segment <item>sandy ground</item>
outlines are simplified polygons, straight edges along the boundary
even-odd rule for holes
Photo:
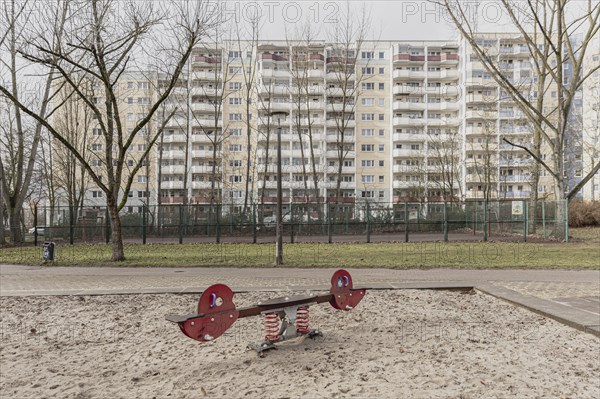
[[[240,319],[225,336],[209,344],[202,344],[186,337],[173,325],[163,320],[166,313],[189,313],[195,306],[198,295],[157,295],[72,297],[0,298],[2,334],[0,344],[0,396],[10,398],[70,397],[74,398],[119,397],[127,398],[278,397],[503,397],[600,397],[600,339],[481,294],[426,291],[371,291],[357,308],[348,313],[336,311],[327,304],[311,308],[311,322],[324,331],[325,337],[286,344],[262,358],[245,350],[247,343],[261,338],[261,321],[257,318]],[[268,293],[236,294],[237,307],[275,296]]]

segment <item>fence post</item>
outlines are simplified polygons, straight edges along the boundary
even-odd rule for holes
[[[370,243],[371,239],[371,229],[370,206],[368,201],[366,204],[366,239],[367,243]]]
[[[34,207],[34,216],[33,220],[34,224],[34,246],[36,246],[38,245],[38,241],[37,236],[38,236],[37,227],[38,223],[37,212],[37,204],[35,204]],[[3,224],[1,222],[0,224],[0,228],[4,228]],[[48,230],[47,226],[45,230],[48,231]],[[0,200],[4,200],[2,199],[0,199]]]
[[[523,200],[523,204],[524,224],[524,241],[527,242],[528,230],[528,205],[527,201]]]
[[[73,206],[69,204],[69,241],[70,245],[74,245],[74,217]]]
[[[294,210],[293,203],[290,203],[290,243],[294,244]]]
[[[146,244],[146,221],[146,206],[145,203],[142,207],[142,240],[143,244]]]
[[[405,202],[404,215],[404,219],[405,237],[405,241],[406,243],[409,242],[409,226],[408,221],[409,223],[408,216],[408,204],[409,203]]]
[[[569,217],[568,200],[566,199],[564,200],[565,214],[565,218],[564,222],[565,224],[564,228],[565,232],[565,242],[568,242],[569,240]]]
[[[222,211],[221,204],[217,204],[216,221],[217,225],[216,226],[216,243],[219,244],[221,240],[221,229]]]
[[[252,221],[253,240],[253,244],[257,242],[256,219],[256,204],[253,204]]]
[[[484,240],[486,243],[488,239],[487,214],[488,216],[487,209],[487,200],[488,199],[484,200],[483,219]]]
[[[447,211],[447,205],[445,201],[444,204],[444,210],[443,215],[444,219],[443,223],[444,235],[444,241],[447,242],[448,242],[448,230]]]
[[[328,237],[328,243],[332,243],[332,234],[331,215],[331,209],[332,207],[330,203],[327,208],[327,219]]]
[[[542,199],[541,205],[542,209],[542,215],[543,233],[544,239],[545,241],[547,237],[546,234],[546,226],[545,207],[545,200]]]
[[[183,205],[179,205],[178,208],[179,208],[179,212],[178,227],[179,244],[182,244],[183,242],[183,225],[182,227],[183,221]]]

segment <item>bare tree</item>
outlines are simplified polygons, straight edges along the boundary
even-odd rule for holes
[[[162,9],[154,3],[129,2],[124,5],[116,0],[87,0],[80,3],[66,3],[65,10],[71,18],[66,30],[53,28],[49,36],[46,26],[32,38],[30,45],[17,52],[28,62],[57,72],[62,82],[74,92],[89,108],[102,133],[104,176],[94,169],[55,124],[47,120],[45,112],[37,112],[22,101],[2,83],[0,89],[21,111],[31,116],[69,150],[87,170],[89,176],[105,195],[112,228],[112,261],[125,260],[119,212],[125,205],[133,180],[170,117],[166,118],[156,131],[140,157],[134,160],[134,165],[129,171],[124,168],[127,160],[132,159],[129,151],[138,133],[148,125],[177,82],[194,46],[198,43],[215,16],[206,11],[205,3],[169,2]],[[121,90],[123,76],[143,68],[135,63],[136,56],[149,60],[148,64],[160,69],[158,76],[145,77],[147,81],[157,82],[157,96],[153,99],[148,112],[141,116],[130,133],[124,126],[122,112],[124,100]],[[91,95],[81,90],[82,81],[93,89]],[[55,44],[48,42],[47,37],[55,38]]]
[[[589,45],[600,30],[600,3],[593,0],[578,1],[564,0],[530,0],[526,2],[507,0],[497,0],[498,5],[511,24],[524,40],[526,48],[534,62],[539,86],[537,98],[531,99],[520,90],[519,85],[503,72],[497,58],[478,42],[477,22],[473,20],[472,10],[468,10],[466,4],[457,0],[432,0],[442,6],[452,20],[454,25],[472,48],[477,58],[495,81],[512,99],[540,136],[540,146],[549,149],[551,162],[547,164],[536,149],[536,134],[532,146],[522,146],[505,137],[503,141],[527,152],[553,179],[556,199],[571,200],[600,168],[600,161],[596,161],[590,171],[572,188],[568,188],[568,179],[565,175],[564,155],[567,148],[572,144],[568,129],[568,123],[575,111],[575,97],[584,84],[600,66],[596,66],[587,71],[583,71],[583,65]],[[573,73],[567,81],[565,75],[567,64]],[[558,218],[562,221],[564,208],[559,206]],[[582,40],[575,40],[578,35]]]
[[[315,126],[315,120],[311,117],[314,109],[318,109],[324,106],[321,82],[324,71],[324,47],[318,44],[316,38],[318,33],[314,28],[311,20],[307,19],[300,29],[296,30],[292,38],[288,38],[288,45],[291,49],[292,66],[291,70],[292,80],[291,94],[295,117],[293,121],[300,142],[302,159],[302,172],[304,184],[304,192],[307,203],[310,198],[305,158],[305,149],[304,142],[306,141],[313,185],[313,197],[316,202],[320,202],[320,194],[319,183],[322,171],[319,170],[320,160],[315,154],[316,135],[320,132]],[[302,115],[308,115],[304,124]]]
[[[237,49],[241,55],[241,72],[243,75],[242,91],[243,95],[242,99],[245,105],[246,141],[246,162],[245,185],[243,213],[247,212],[248,204],[251,196],[252,188],[250,184],[252,179],[253,185],[251,165],[255,165],[252,155],[252,136],[253,126],[251,118],[253,106],[252,102],[256,88],[256,78],[258,58],[257,52],[260,31],[261,15],[255,15],[250,19],[248,28],[239,25],[236,31],[237,39]],[[245,57],[249,51],[253,55],[250,57]]]
[[[370,17],[368,12],[364,9],[358,14],[351,12],[349,2],[344,12],[339,15],[338,22],[332,25],[328,39],[332,47],[328,52],[326,61],[329,86],[327,94],[328,107],[331,106],[331,111],[327,113],[328,127],[332,127],[336,133],[335,149],[337,153],[336,172],[335,204],[339,202],[341,195],[341,184],[343,180],[343,165],[350,151],[354,151],[354,144],[347,141],[347,137],[353,137],[353,134],[347,134],[347,129],[353,130],[352,124],[355,119],[355,108],[356,102],[361,92],[361,85],[371,76],[360,72],[360,68],[368,67],[369,59],[374,56],[374,52],[371,48],[367,48],[366,40],[370,26]],[[362,57],[362,51],[371,53],[371,57]]]
[[[442,194],[443,200],[452,202],[457,201],[462,197],[462,159],[461,154],[462,140],[458,130],[451,128],[442,133],[430,134],[428,142],[428,164],[429,176],[428,181],[432,182],[434,186],[438,188]]]
[[[1,123],[6,127],[2,130],[3,152],[0,157],[0,167],[3,201],[7,208],[13,244],[22,242],[23,238],[20,220],[21,211],[29,189],[34,169],[43,127],[42,121],[52,114],[51,102],[53,97],[51,90],[55,77],[55,70],[51,69],[40,79],[41,85],[35,90],[36,83],[24,82],[24,76],[28,70],[20,63],[19,56],[21,50],[31,38],[27,26],[41,21],[27,2],[12,1],[3,2],[0,19],[4,28],[0,33],[0,50],[9,56],[0,58],[0,71],[5,78],[0,81],[0,92],[16,105],[7,106],[6,120]],[[58,1],[46,8],[45,12],[50,18],[44,22],[50,25],[54,34],[45,36],[46,45],[49,50],[48,60],[56,60],[54,52],[58,46],[58,37],[62,34],[67,17],[67,3]],[[29,113],[18,105],[23,105],[28,109],[34,109],[40,120],[34,121],[23,115]]]

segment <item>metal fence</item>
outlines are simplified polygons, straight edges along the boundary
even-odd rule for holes
[[[565,239],[568,231],[568,211],[563,201],[539,201],[535,204],[528,201],[514,201],[466,202],[339,203],[285,203],[283,216],[284,236],[288,242],[393,241],[407,242],[411,241],[516,240]],[[235,207],[223,205],[168,205],[136,206],[132,212],[121,212],[122,233],[124,240],[132,242],[269,242],[275,238],[275,204],[251,204],[245,211]],[[23,212],[22,225],[27,241],[37,243],[41,241],[86,242],[110,242],[111,228],[106,207],[84,207],[76,209],[65,207],[39,207]]]

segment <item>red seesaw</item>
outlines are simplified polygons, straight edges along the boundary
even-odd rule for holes
[[[309,328],[309,306],[329,302],[335,309],[347,311],[352,310],[362,299],[366,293],[366,289],[355,289],[350,275],[347,271],[340,269],[333,274],[331,281],[331,287],[328,294],[317,295],[280,297],[261,302],[253,306],[237,309],[233,301],[234,292],[225,284],[216,284],[209,287],[203,292],[198,303],[197,314],[179,316],[175,315],[169,315],[165,318],[170,322],[177,323],[183,333],[190,338],[202,342],[212,341],[222,335],[239,318],[261,315],[264,319],[265,335],[264,340],[248,345],[248,349],[255,349],[259,354],[268,349],[274,348],[275,343],[302,336],[314,337],[322,335],[320,331]]]

